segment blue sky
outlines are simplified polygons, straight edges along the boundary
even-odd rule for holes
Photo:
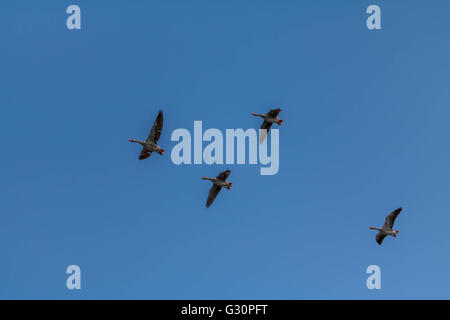
[[[1,159],[0,298],[21,299],[449,299],[450,286],[449,228],[450,157],[449,140],[450,58],[449,1],[324,1],[13,1],[0,3],[0,27],[2,38],[0,86],[2,153]],[[177,128],[193,129],[193,120],[203,120],[203,128],[257,128],[261,122],[249,114],[266,111],[270,105],[281,106],[284,123],[280,128],[280,170],[276,176],[260,176],[259,165],[174,165],[170,158],[170,133]],[[130,138],[145,138],[159,109],[164,111],[165,121],[160,145],[169,151],[162,157],[157,154],[144,161],[138,161],[139,147],[126,141]],[[229,167],[234,188],[222,191],[211,208],[204,208],[210,184],[199,177],[212,176]],[[404,208],[396,223],[397,239],[390,237],[379,247],[369,226],[382,226],[387,213],[400,206]],[[66,7],[72,3],[82,7],[82,30],[66,30]],[[366,28],[366,7],[377,3],[382,9],[382,30],[370,31]],[[67,290],[65,269],[72,264],[81,266],[82,290]],[[373,264],[381,266],[381,290],[366,289],[366,268]]]

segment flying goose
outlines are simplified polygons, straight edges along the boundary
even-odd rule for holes
[[[368,228],[370,229],[379,231],[377,235],[376,236],[376,242],[380,245],[385,237],[389,235],[396,237],[399,231],[395,230],[392,230],[394,222],[400,212],[401,212],[402,208],[398,208],[392,212],[387,216],[386,217],[385,222],[382,228],[370,227]]]
[[[253,116],[258,116],[264,119],[264,120],[260,128],[260,129],[264,130],[266,130],[261,133],[260,138],[260,143],[262,143],[265,139],[273,123],[277,123],[279,125],[283,124],[283,120],[277,118],[278,115],[281,111],[281,109],[277,108],[276,109],[272,109],[268,112],[264,114],[252,113]]]
[[[135,142],[141,144],[143,148],[140,154],[139,159],[140,160],[146,159],[150,156],[152,152],[156,152],[162,155],[165,150],[158,146],[157,143],[160,137],[163,126],[163,112],[159,111],[157,116],[155,120],[150,133],[148,137],[145,141],[141,141],[133,139],[128,140],[131,142]]]
[[[214,183],[213,184],[209,192],[209,194],[207,200],[206,207],[209,208],[222,188],[223,187],[227,188],[229,191],[232,186],[232,183],[226,181],[230,174],[230,170],[225,170],[227,171],[221,172],[217,177],[211,178],[207,177],[203,177],[201,178],[205,180],[209,180]]]

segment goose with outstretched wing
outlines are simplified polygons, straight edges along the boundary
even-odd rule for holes
[[[373,227],[369,227],[369,229],[379,231],[377,235],[376,236],[376,241],[380,246],[382,243],[384,238],[389,235],[396,237],[399,232],[400,231],[394,230],[392,229],[396,218],[402,210],[402,208],[398,208],[392,212],[386,217],[385,222],[382,228]]]
[[[133,139],[128,140],[131,142],[139,143],[143,147],[138,160],[142,160],[148,158],[152,152],[156,152],[162,155],[165,150],[159,147],[157,143],[161,135],[162,130],[163,126],[163,112],[159,111],[148,137],[145,141],[141,141]]]
[[[279,114],[281,111],[280,107],[275,109],[272,109],[268,112],[264,114],[252,113],[253,116],[258,116],[262,118],[264,120],[260,128],[260,143],[262,143],[265,139],[273,123],[277,123],[279,125],[283,124],[283,120],[277,118]]]
[[[206,207],[209,208],[214,201],[218,194],[222,188],[223,187],[227,188],[228,190],[232,187],[232,183],[225,180],[229,177],[230,173],[230,169],[222,172],[217,176],[213,178],[206,177],[202,177],[202,179],[211,181],[213,184],[209,192],[206,204]]]

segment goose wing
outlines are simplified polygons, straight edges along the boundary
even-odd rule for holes
[[[146,150],[144,149],[146,148],[143,148],[140,154],[139,159],[140,160],[142,160],[147,158],[152,154]]]
[[[395,220],[400,212],[401,212],[402,208],[398,208],[392,212],[386,217],[385,222],[383,228],[384,229],[392,229],[394,224]]]
[[[231,172],[230,170],[226,170],[226,171],[221,172],[216,178],[220,180],[221,180],[225,181],[229,176]]]
[[[270,129],[272,125],[272,123],[265,121],[264,120],[260,128],[260,133],[259,142],[262,143],[263,143],[267,136]]]
[[[148,142],[148,141],[152,142],[156,144],[160,138],[163,126],[163,112],[160,110],[155,120],[150,133],[146,141]]]
[[[220,191],[222,187],[219,186],[215,184],[213,184],[209,192],[209,194],[207,200],[206,207],[209,208],[214,201],[217,195]]]
[[[263,121],[262,126],[261,124],[260,129],[269,131],[273,123],[265,121]]]
[[[380,245],[381,245],[383,240],[386,236],[386,234],[379,232],[376,236],[376,242]]]
[[[281,111],[282,110],[278,108],[276,109],[271,109],[267,114],[268,116],[272,118],[276,118]]]

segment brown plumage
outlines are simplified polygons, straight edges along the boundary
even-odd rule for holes
[[[158,146],[157,142],[160,138],[163,126],[163,112],[159,111],[157,116],[155,120],[149,135],[145,141],[141,141],[133,139],[128,140],[131,142],[135,142],[141,144],[143,148],[139,156],[139,160],[147,159],[151,154],[152,152],[156,152],[162,155],[165,150]]]
[[[385,237],[389,235],[396,237],[399,231],[395,230],[392,229],[396,218],[402,210],[402,208],[398,208],[386,216],[385,222],[382,228],[372,227],[368,228],[370,229],[379,231],[377,235],[376,236],[376,242],[380,245],[381,245]]]
[[[265,139],[273,123],[277,123],[279,125],[283,124],[283,120],[277,118],[279,114],[281,111],[281,109],[277,108],[276,109],[272,109],[268,112],[264,114],[252,113],[252,115],[257,116],[258,116],[264,119],[264,120],[260,127],[260,143],[262,143]]]
[[[205,180],[209,180],[214,183],[213,184],[209,192],[206,204],[206,207],[209,208],[212,204],[223,186],[229,190],[232,186],[232,183],[226,181],[230,174],[230,170],[227,170],[222,172],[217,176],[213,178],[203,177],[201,178]]]

